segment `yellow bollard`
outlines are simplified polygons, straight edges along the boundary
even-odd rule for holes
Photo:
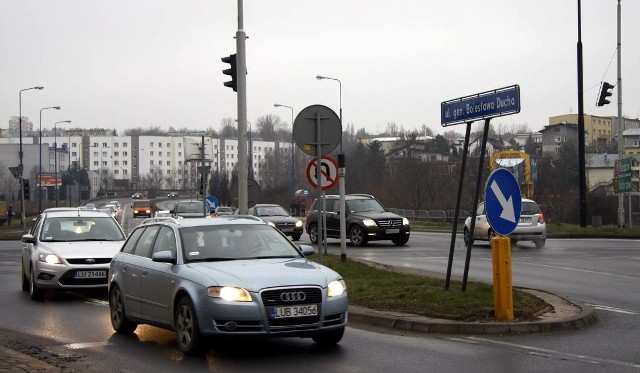
[[[509,237],[497,236],[491,240],[492,253],[493,273],[494,305],[496,319],[502,321],[513,321],[513,301],[512,282],[511,259],[511,243]]]

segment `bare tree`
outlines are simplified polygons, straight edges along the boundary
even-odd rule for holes
[[[222,138],[229,139],[233,139],[238,137],[238,129],[233,119],[234,118],[223,118],[221,121],[221,127],[220,135]]]
[[[280,138],[277,136],[282,134],[282,132],[285,128],[284,124],[278,116],[270,114],[258,117],[256,124],[256,130],[259,136],[262,140],[267,141],[286,140],[286,138]]]

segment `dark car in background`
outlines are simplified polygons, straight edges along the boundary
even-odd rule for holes
[[[350,194],[345,196],[345,207],[346,233],[348,238],[353,246],[364,246],[368,241],[390,240],[396,245],[401,246],[408,242],[410,235],[410,224],[407,218],[390,212],[372,195],[364,194]],[[318,244],[318,222],[319,210],[322,211],[324,202],[325,208],[327,238],[340,238],[340,224],[339,195],[326,195],[323,201],[316,199],[307,214],[306,221],[306,230],[312,243]]]
[[[248,215],[256,216],[269,223],[270,223],[277,228],[284,234],[292,237],[292,240],[296,241],[300,239],[304,229],[303,224],[301,220],[290,215],[288,211],[281,206],[276,204],[256,204],[248,210]]]
[[[209,208],[206,202],[202,200],[183,200],[175,203],[174,207],[170,211],[174,218],[198,218],[207,217],[209,214]]]

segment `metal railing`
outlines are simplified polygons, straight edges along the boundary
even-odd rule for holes
[[[418,220],[438,222],[453,222],[455,215],[455,210],[416,210],[392,208],[389,208],[389,211],[412,220]],[[460,210],[458,220],[460,222],[464,222],[467,216],[471,215],[471,211],[467,210]]]

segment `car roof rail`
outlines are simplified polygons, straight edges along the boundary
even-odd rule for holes
[[[361,193],[357,193],[355,194],[348,194],[351,196],[361,196],[366,197],[375,198],[374,196],[370,194]]]
[[[151,217],[153,218],[148,218],[144,220],[143,220],[142,224],[158,222],[167,221],[177,223],[177,219],[176,219],[172,217]]]

